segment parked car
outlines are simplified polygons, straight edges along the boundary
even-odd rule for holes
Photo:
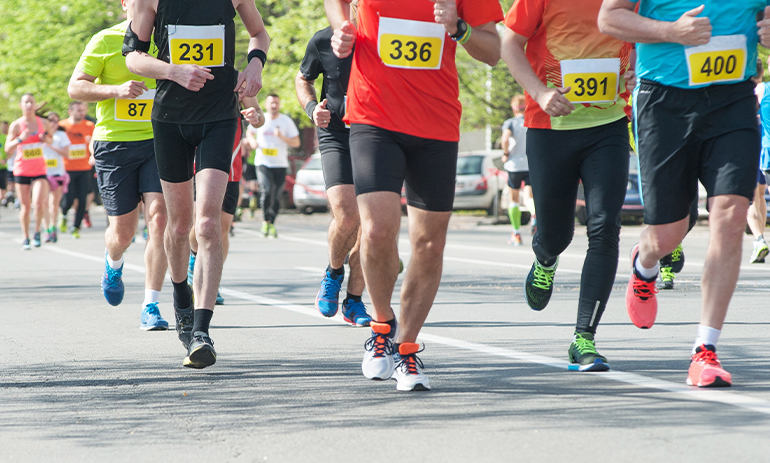
[[[326,211],[328,206],[320,154],[314,154],[298,169],[295,180],[293,183],[293,198],[296,208],[305,214],[311,214],[316,211]]]
[[[294,185],[295,183],[295,178],[299,169],[306,163],[307,158],[292,156],[288,157],[289,164],[286,175],[284,188],[280,200],[280,208],[285,209],[290,209],[295,207],[293,196]]]
[[[489,152],[474,152],[460,153],[458,157],[455,186],[455,195],[453,209],[458,210],[486,210],[489,215],[494,215],[495,196],[498,200],[496,204],[500,207],[501,192],[507,184],[507,174],[502,168],[502,150],[493,150]]]

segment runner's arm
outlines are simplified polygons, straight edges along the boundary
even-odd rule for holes
[[[350,0],[324,0],[324,6],[328,20],[334,32],[331,41],[334,54],[340,58],[344,58],[350,55],[353,51],[356,39],[356,26],[350,20]]]
[[[501,145],[504,153],[502,157],[502,162],[507,162],[509,155],[509,140],[512,135],[513,134],[511,130],[507,128],[503,130],[501,138]]]
[[[233,0],[233,5],[237,10],[246,29],[250,36],[249,43],[249,53],[255,50],[260,50],[267,54],[270,43],[270,39],[261,16],[253,0]],[[262,87],[262,80],[263,64],[261,60],[253,57],[244,70],[240,75],[235,90],[248,97],[255,97]]]
[[[763,13],[763,19],[757,23],[759,40],[761,45],[767,48],[770,48],[770,6],[766,6]]]
[[[540,106],[550,116],[556,117],[569,115],[576,108],[563,95],[569,92],[570,88],[549,88],[540,79],[533,70],[525,53],[525,47],[529,39],[506,28],[502,40],[502,58],[516,80],[522,87]]]
[[[264,125],[265,121],[264,113],[255,97],[243,97],[241,100],[244,108],[241,112],[252,127],[258,128]]]
[[[501,57],[501,40],[496,28],[495,22],[489,22],[473,28],[470,38],[463,46],[466,50],[473,58],[490,66],[495,66],[499,61]]]
[[[70,98],[86,102],[96,102],[109,99],[118,98],[134,98],[148,90],[144,82],[131,80],[121,85],[104,85],[94,83],[97,77],[89,75],[78,69],[76,69],[71,77],[68,87],[68,93]]]
[[[301,71],[299,71],[295,79],[295,89],[298,100],[303,109],[308,112],[308,104],[312,101],[316,103],[313,108],[312,113],[308,115],[316,126],[323,128],[327,128],[331,117],[331,113],[327,108],[327,101],[325,98],[319,105],[317,98],[313,81],[306,80]]]
[[[598,25],[601,32],[631,43],[678,43],[684,45],[702,45],[708,43],[711,37],[712,26],[708,17],[696,17],[705,9],[704,4],[685,13],[676,21],[672,22],[655,20],[641,16],[635,12],[636,4],[628,0],[604,0],[598,18]]]
[[[247,130],[247,134],[246,139],[248,146],[251,150],[255,150],[258,148],[258,144],[256,138],[256,136],[254,132],[250,130]]]
[[[16,139],[20,137],[20,130],[18,123],[15,121],[10,124],[9,128],[9,132],[7,136],[6,142],[4,147],[7,154],[10,155],[15,155],[16,149],[20,142]],[[23,139],[25,137],[21,137]]]

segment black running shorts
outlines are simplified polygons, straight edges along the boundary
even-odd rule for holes
[[[350,152],[349,135],[349,131],[334,131],[321,128],[317,128],[318,141],[326,190],[334,186],[343,185],[354,185],[353,174]]]
[[[688,216],[692,204],[698,194],[698,180],[702,183],[710,197],[720,195],[740,195],[752,200],[757,181],[757,169],[761,144],[756,118],[756,100],[753,83],[749,80],[738,84],[712,86],[696,89],[680,89],[642,80],[634,97],[635,129],[640,166],[641,186],[645,211],[645,224],[664,224],[676,222]]]
[[[185,182],[193,178],[194,173],[193,166],[197,166],[198,171],[209,168],[217,169],[229,174],[231,165],[232,149],[239,120],[235,118],[221,121],[195,124],[181,124],[160,122],[153,119],[154,143],[158,169],[161,180],[173,183]]]
[[[228,182],[223,202],[222,211],[233,216],[237,210],[240,192],[239,191],[239,182],[235,181],[236,182]]]
[[[350,135],[350,144],[356,195],[374,192],[388,191],[400,194],[405,181],[407,202],[411,206],[428,211],[445,212],[452,211],[454,199],[458,149],[458,142],[453,142],[422,138],[363,124],[352,124]]]
[[[35,176],[23,176],[16,175],[14,178],[15,183],[22,185],[31,185],[34,181],[42,179],[47,179],[47,175]]]
[[[513,189],[521,189],[523,182],[525,186],[530,186],[530,176],[528,171],[524,171],[522,172],[508,172],[508,186]]]
[[[154,143],[152,139],[143,141],[121,142],[94,141],[94,157],[99,189],[106,212],[110,216],[119,216],[134,211],[141,200],[144,193],[162,193],[155,155]]]

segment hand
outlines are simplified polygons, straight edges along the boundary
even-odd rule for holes
[[[121,85],[117,86],[117,93],[116,97],[121,99],[126,98],[130,99],[138,97],[148,89],[144,82],[131,80]]]
[[[457,33],[457,28],[458,18],[456,0],[430,0],[434,2],[434,19],[436,23],[442,24],[449,35],[453,35]]]
[[[712,29],[709,17],[695,17],[705,9],[705,4],[694,9],[686,12],[676,21],[672,25],[673,29],[672,32],[673,36],[671,41],[677,43],[688,46],[702,45],[708,43],[711,37]]]
[[[27,139],[25,138],[28,138],[30,134],[30,131],[28,127],[27,127],[19,134],[18,138],[22,140],[23,141]]]
[[[355,25],[348,21],[344,21],[339,29],[335,29],[331,40],[333,52],[339,58],[345,58],[351,54],[355,44],[357,31]]]
[[[636,84],[636,77],[635,70],[631,69],[629,69],[623,76],[623,77],[626,81],[626,89],[629,91],[633,91],[634,88]]]
[[[253,58],[248,64],[242,73],[239,74],[235,89],[234,91],[238,92],[239,97],[255,97],[262,87],[262,74],[263,68],[261,60]]]
[[[214,79],[210,69],[196,65],[172,65],[172,70],[170,79],[188,90],[196,92],[203,88],[206,81]]]
[[[325,99],[315,107],[313,111],[313,120],[317,127],[324,128],[328,127],[329,121],[330,123],[331,113],[326,107],[327,103],[327,99]]]
[[[567,116],[575,109],[574,105],[563,95],[570,92],[571,87],[562,87],[560,88],[548,88],[535,97],[535,99],[544,112],[553,117]]]
[[[274,136],[279,138],[284,141],[284,137],[280,128],[276,127],[273,132],[273,134]]]
[[[770,6],[767,6],[764,11],[764,18],[756,24],[759,29],[758,33],[760,42],[764,46],[770,48]]]
[[[241,113],[248,123],[255,127],[259,125],[259,111],[255,108],[248,108],[241,110]]]

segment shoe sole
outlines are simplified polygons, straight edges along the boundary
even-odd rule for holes
[[[572,364],[568,366],[568,371],[593,372],[610,371],[610,367],[609,364],[604,362],[600,359],[595,359],[594,363],[586,365]]]
[[[718,375],[713,382],[709,384],[698,383],[697,385],[692,382],[688,377],[685,383],[689,386],[706,387],[730,387],[732,386],[731,382],[725,381]]]
[[[169,329],[168,326],[150,326],[140,325],[140,329],[144,331],[166,331]]]
[[[367,327],[369,326],[369,322],[367,322],[364,324],[359,324],[343,316],[343,320],[349,324],[356,327]]]
[[[205,345],[190,353],[184,360],[182,365],[185,367],[197,369],[203,369],[216,363],[216,354],[212,347]]]
[[[769,252],[770,254],[770,249],[764,249],[756,256],[757,257],[750,262],[753,263],[765,263],[765,256],[766,258]]]
[[[411,389],[403,388],[399,388],[397,384],[397,390],[399,391],[406,392],[431,391],[430,387],[426,386],[425,385],[421,383],[416,383]]]

